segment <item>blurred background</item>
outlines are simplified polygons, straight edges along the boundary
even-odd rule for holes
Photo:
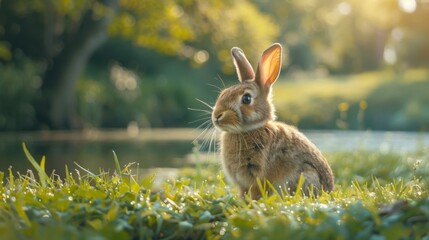
[[[220,88],[237,82],[230,54],[231,47],[240,46],[255,67],[262,51],[275,41],[284,45],[284,66],[279,80],[274,86],[274,99],[279,119],[305,129],[356,131],[406,131],[415,134],[429,130],[429,28],[426,21],[429,11],[429,0],[211,0],[10,0],[0,0],[0,127],[3,152],[10,151],[21,154],[20,142],[47,147],[34,151],[48,154],[53,151],[63,154],[80,152],[75,148],[57,147],[53,150],[47,150],[53,143],[68,146],[69,137],[46,135],[45,130],[97,130],[128,129],[122,134],[132,137],[140,136],[145,129],[172,128],[194,128],[203,123],[201,113],[187,108],[207,109],[197,98],[213,105]],[[83,136],[72,136],[75,145],[81,145],[83,140],[101,139],[88,134]],[[120,143],[97,148],[83,144],[90,151],[106,151]],[[120,131],[116,134],[100,135],[102,140],[123,138]],[[9,156],[2,169],[19,157]],[[142,144],[133,142],[136,149],[141,149]]]

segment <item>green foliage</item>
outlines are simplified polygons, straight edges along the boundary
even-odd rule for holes
[[[133,71],[122,66],[117,63],[113,63],[108,70],[103,71],[93,66],[88,66],[88,74],[78,82],[77,96],[78,110],[82,122],[84,122],[86,127],[124,128],[131,122],[135,122],[141,127],[189,127],[189,122],[194,121],[198,118],[197,113],[186,110],[187,106],[192,106],[196,102],[195,98],[202,94],[198,92],[203,82],[190,85],[186,84],[188,77],[197,78],[197,74],[187,75],[183,72],[188,70],[186,64],[182,63],[177,63],[177,71],[166,71],[163,75],[159,75],[154,80],[152,76],[147,76],[136,71]],[[195,73],[201,75],[200,71],[196,70]]]
[[[316,78],[310,76],[304,77],[288,78],[284,81],[279,81],[274,87],[274,102],[280,119],[297,125],[301,128],[340,129],[355,129],[362,130],[366,129],[379,130],[402,130],[423,131],[428,129],[429,116],[427,107],[429,102],[428,92],[429,88],[429,72],[425,69],[412,69],[401,72],[389,70],[334,77]]]
[[[379,129],[414,130],[429,130],[429,96],[427,93],[429,89],[428,85],[429,73],[427,73],[423,81],[415,81],[409,82],[401,80],[402,76],[398,76],[399,80],[386,83],[381,85],[368,95],[368,102],[367,119],[373,123],[371,127]],[[383,113],[378,112],[383,108]]]
[[[29,100],[31,104],[36,106],[32,111],[27,109],[25,113],[33,116],[27,117],[12,109],[12,116],[0,117],[0,129],[11,130],[34,129],[44,127],[59,129],[70,128],[80,128],[84,126],[121,127],[125,126],[131,121],[138,122],[143,126],[179,126],[191,120],[185,109],[189,106],[191,96],[196,90],[187,86],[176,83],[171,84],[178,76],[183,79],[194,75],[190,73],[194,68],[209,64],[214,76],[222,70],[232,72],[233,68],[230,62],[229,50],[234,43],[246,49],[250,49],[250,55],[255,55],[274,40],[277,35],[277,27],[274,22],[248,1],[197,1],[148,0],[143,2],[132,0],[112,0],[68,1],[36,0],[29,3],[22,0],[1,2],[0,6],[0,60],[17,66],[15,52],[21,52],[35,65],[39,66],[40,83],[34,90],[43,101]],[[103,66],[95,58],[93,66],[97,66],[101,72],[114,62],[118,62],[126,68],[138,71],[150,81],[142,87],[117,91],[104,82],[106,74],[100,74],[93,79],[90,73],[81,78],[88,81],[77,83],[84,66],[95,50],[109,37],[120,39],[112,48],[101,48],[101,56],[112,56],[112,52],[121,52],[113,58],[102,58]],[[173,65],[183,66],[185,62],[186,74],[178,66],[165,76],[166,68]],[[130,67],[130,55],[140,61]],[[9,107],[13,106],[12,99],[5,99]],[[22,119],[28,122],[24,124],[14,122]],[[18,75],[20,82],[25,81],[24,77]],[[76,104],[80,115],[76,116]],[[2,116],[6,108],[0,108]],[[173,80],[168,80],[166,85],[165,77]],[[19,101],[19,96],[12,95]],[[4,80],[0,79],[2,85]]]
[[[38,98],[38,89],[41,83],[40,72],[40,66],[24,56],[18,56],[15,62],[9,63],[0,63],[0,87],[1,91],[0,98],[0,130],[20,129],[24,130],[33,128],[36,123],[36,115],[34,107],[34,103]]]
[[[240,46],[255,66],[261,51],[276,40],[285,46],[284,66],[294,76],[303,72],[347,74],[391,67],[395,69],[426,67],[429,62],[428,31],[426,20],[428,8],[421,4],[412,7],[414,1],[332,0],[321,1],[211,0],[108,0],[55,0],[10,0],[0,2],[0,130],[25,130],[55,125],[47,118],[66,119],[56,127],[94,126],[99,127],[123,127],[131,121],[139,122],[143,126],[188,126],[187,122],[194,120],[185,110],[191,103],[191,95],[198,95],[202,88],[196,82],[207,82],[218,74],[233,75],[234,71],[229,52],[232,46]],[[290,103],[278,107],[281,118],[307,128],[322,128],[428,130],[427,90],[424,83],[402,83],[400,71],[397,77],[388,76],[389,80],[398,78],[398,83],[385,82],[384,75],[369,81],[344,81],[343,88],[336,88],[333,95],[330,88],[322,88],[309,79],[303,85],[311,89],[313,85],[327,94],[308,96],[303,103]],[[106,73],[98,74],[117,62],[146,80],[145,87],[133,91],[117,91],[107,84],[109,77]],[[89,69],[77,85],[77,98],[73,97],[80,69],[105,37],[109,42],[95,54],[89,65],[97,70]],[[94,28],[101,29],[93,48],[72,45],[89,38],[87,33],[95,33]],[[55,102],[68,111],[49,112],[51,107],[37,107],[39,98],[47,98],[45,103]],[[45,89],[61,85],[68,93],[57,99]],[[62,63],[61,59],[78,59],[75,63]],[[192,73],[206,67],[205,75]],[[47,73],[58,72],[59,76],[48,79],[52,74]],[[76,99],[79,116],[74,116]],[[360,101],[367,101],[367,108],[363,109]],[[337,109],[339,105],[348,106],[344,111]],[[77,53],[72,58],[63,53]],[[102,19],[109,20],[101,27]],[[52,88],[51,92],[63,92]],[[158,114],[159,109],[166,110]],[[374,91],[368,94],[365,90]]]
[[[183,169],[177,178],[165,181],[160,189],[154,189],[153,182],[154,176],[140,176],[137,166],[129,165],[121,168],[115,153],[114,160],[117,168],[114,173],[100,171],[97,175],[83,169],[84,175],[81,171],[69,172],[66,167],[66,174],[63,178],[53,175],[48,179],[38,181],[32,172],[15,177],[11,170],[8,174],[0,173],[0,237],[6,239],[44,239],[48,236],[53,239],[99,238],[112,239],[167,239],[171,238],[258,239],[266,238],[321,239],[420,239],[428,236],[429,216],[429,202],[428,181],[425,177],[428,173],[427,159],[423,159],[422,165],[413,164],[413,170],[403,166],[411,163],[404,163],[404,158],[420,158],[428,155],[424,150],[404,156],[371,152],[352,152],[329,155],[337,177],[336,189],[331,193],[324,193],[318,198],[277,194],[266,196],[257,201],[237,198],[234,189],[225,184],[217,166],[210,165],[195,171],[191,169]],[[35,168],[39,176],[45,176],[43,162]],[[24,148],[29,160],[34,157]],[[50,184],[42,184],[45,180]]]
[[[243,0],[237,1],[197,0],[195,1],[185,1],[181,6],[186,14],[193,20],[193,27],[196,33],[196,38],[190,45],[197,49],[203,49],[208,51],[210,58],[217,59],[220,63],[222,72],[228,74],[235,73],[234,68],[231,62],[230,50],[232,46],[240,46],[255,66],[260,54],[268,46],[272,44],[278,35],[278,25],[272,17],[260,11],[251,1]]]
[[[404,63],[412,63],[414,67],[423,67],[428,65],[428,46],[423,39],[427,39],[429,35],[428,29],[424,26],[424,16],[428,14],[428,9],[422,5],[416,4],[414,9],[408,12],[403,8],[403,1],[342,0],[308,1],[278,1],[252,0],[263,12],[268,12],[273,19],[278,23],[280,30],[279,39],[287,45],[289,49],[291,71],[324,69],[334,73],[348,74],[346,73],[376,70],[389,65],[397,67],[402,67]],[[385,60],[383,55],[386,49],[394,50],[395,58],[390,62]]]
[[[109,32],[115,36],[121,36],[128,39],[132,39],[137,45],[146,47],[156,49],[163,53],[175,55],[182,49],[186,41],[191,41],[195,39],[195,30],[191,27],[192,19],[185,15],[181,6],[180,2],[169,0],[151,0],[143,2],[135,0],[129,1],[120,1],[121,10],[116,17],[114,22],[110,26]]]

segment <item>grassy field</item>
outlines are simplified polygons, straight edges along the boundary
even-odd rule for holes
[[[24,147],[25,152],[34,167],[34,171],[19,175],[11,171],[0,174],[0,239],[206,239],[412,239],[428,239],[429,235],[429,148],[423,148],[415,152],[404,155],[388,153],[357,151],[326,154],[336,175],[336,191],[322,194],[319,198],[304,197],[298,192],[294,197],[283,193],[264,197],[257,201],[237,198],[235,188],[226,183],[218,165],[198,165],[194,168],[181,169],[177,178],[165,180],[159,189],[152,186],[156,176],[142,174],[137,165],[128,165],[121,167],[118,158],[114,155],[111,160],[116,162],[116,171],[91,173],[82,168],[72,171],[66,168],[67,175],[63,178],[53,175],[48,176],[44,171],[45,159],[37,163]],[[268,187],[262,183],[261,188]]]
[[[402,72],[388,70],[341,76],[331,76],[322,78],[309,76],[281,79],[274,87],[274,101],[280,119],[297,125],[301,128],[311,128],[318,129],[329,128],[351,129],[406,130],[412,130],[416,131],[429,129],[429,80],[429,69],[410,69]]]

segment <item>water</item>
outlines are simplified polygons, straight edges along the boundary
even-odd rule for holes
[[[22,148],[23,141],[38,162],[42,156],[46,155],[46,167],[48,174],[54,170],[59,176],[64,174],[65,164],[71,170],[79,167],[75,163],[95,173],[101,168],[112,171],[115,169],[112,151],[116,153],[122,165],[132,162],[138,163],[140,168],[171,168],[192,165],[189,160],[194,146],[192,142],[198,135],[197,131],[186,129],[169,129],[165,130],[155,130],[134,132],[120,131],[112,131],[60,132],[50,133],[42,132],[34,133],[0,134],[0,171],[5,172],[11,166],[13,171],[24,173],[32,167],[26,158]],[[324,152],[337,151],[346,151],[358,149],[386,152],[391,151],[401,153],[415,151],[424,146],[429,146],[429,134],[425,133],[405,132],[374,132],[352,131],[307,131],[303,132]]]
[[[311,140],[323,151],[347,151],[359,149],[360,150],[366,150],[386,152],[393,152],[402,153],[413,152],[423,147],[429,146],[429,133],[411,132],[394,132],[372,131],[304,131],[307,137]]]
[[[11,134],[0,134],[0,171],[6,172],[10,166],[14,172],[18,171],[22,173],[32,168],[25,155],[22,149],[22,143],[25,143],[28,149],[36,160],[39,161],[43,155],[46,156],[46,169],[48,173],[55,169],[56,174],[63,175],[65,171],[65,164],[70,169],[81,168],[76,165],[84,167],[94,173],[98,173],[101,168],[113,172],[115,168],[113,152],[114,150],[120,162],[123,166],[129,163],[138,163],[140,168],[154,168],[177,167],[183,166],[188,164],[185,157],[192,152],[193,147],[192,140],[196,138],[197,132],[190,130],[176,129],[166,130],[141,131],[137,134],[124,131],[105,131],[101,132],[97,131],[75,132],[46,132]]]

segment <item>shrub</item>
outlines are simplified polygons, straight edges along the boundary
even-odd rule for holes
[[[40,74],[41,74],[41,66],[22,55],[18,54],[17,53],[16,60],[10,63],[0,63],[0,130],[25,130],[32,129],[37,125],[34,104],[39,97],[38,90],[42,82]]]

